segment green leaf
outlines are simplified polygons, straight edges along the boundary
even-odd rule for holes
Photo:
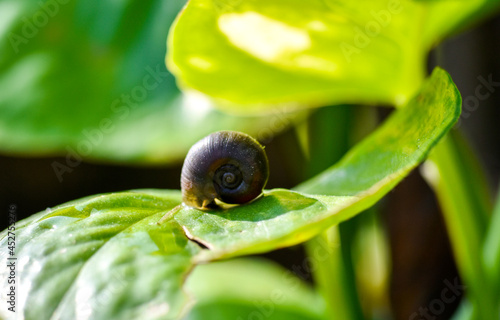
[[[295,116],[282,111],[271,117],[239,117],[226,115],[211,108],[212,102],[200,94],[182,95],[177,88],[173,77],[164,67],[165,41],[170,24],[184,4],[185,0],[158,1],[118,1],[106,0],[97,2],[79,1],[50,1],[6,0],[0,2],[0,117],[0,151],[4,153],[30,155],[69,155],[100,160],[145,163],[164,163],[181,159],[193,143],[212,132],[225,129],[242,131],[266,139],[291,125]]]
[[[305,2],[299,0],[253,1],[227,0],[191,0],[179,16],[170,33],[167,64],[183,87],[200,91],[220,100],[233,102],[238,105],[221,104],[224,109],[236,112],[259,112],[274,108],[268,104],[281,103],[298,103],[305,107],[350,103],[403,105],[419,89],[425,73],[426,57],[432,45],[459,26],[473,14],[483,9],[488,1],[476,0],[455,2],[446,1],[434,3],[406,1],[368,0],[363,1],[315,0]]]
[[[17,260],[17,307],[26,319],[69,319],[91,316],[95,319],[172,319],[180,314],[187,301],[181,289],[183,281],[195,264],[216,259],[267,251],[299,243],[311,238],[327,228],[351,217],[376,202],[421,161],[430,149],[457,119],[460,105],[459,95],[448,74],[437,68],[418,94],[406,107],[395,112],[383,126],[356,147],[338,164],[301,188],[324,194],[339,191],[331,195],[315,195],[281,189],[265,191],[263,196],[249,204],[212,211],[203,211],[178,205],[181,201],[181,191],[144,190],[89,197],[40,213],[17,224],[15,256]],[[4,230],[0,239],[0,259],[7,261],[8,232]],[[6,283],[10,271],[4,267],[0,271],[0,282]],[[6,308],[0,308],[0,317],[8,312]]]
[[[165,212],[180,202],[180,192],[168,192],[142,191],[96,196],[42,212],[30,218],[31,223],[19,223],[15,233],[15,257],[17,280],[16,312],[28,319],[71,319],[91,317],[95,319],[154,319],[175,318],[187,298],[181,289],[184,278],[191,268],[190,257],[201,249],[186,239],[180,226],[173,221],[159,226],[155,224]],[[1,259],[8,262],[7,241],[12,241],[5,230],[0,244],[2,249]],[[0,278],[6,281],[10,269],[2,268]],[[2,315],[7,316],[7,308],[1,308]]]
[[[252,317],[257,318],[261,317],[272,320],[313,320],[324,319],[325,304],[321,297],[290,271],[284,269],[270,262],[259,259],[238,259],[198,266],[186,281],[186,290],[193,294],[196,304],[184,320],[193,320],[216,319],[223,320],[246,319]]]
[[[397,111],[379,128],[367,138],[356,146],[337,164],[320,175],[297,187],[296,189],[307,193],[294,193],[284,190],[273,190],[264,197],[248,206],[242,206],[223,211],[201,211],[189,208],[185,208],[175,215],[175,219],[184,227],[188,236],[211,249],[202,251],[198,259],[202,260],[262,252],[299,243],[309,239],[329,226],[340,223],[374,204],[423,160],[429,151],[444,134],[448,131],[459,116],[461,99],[459,93],[448,74],[437,67],[431,77],[423,86],[420,93],[404,108]],[[322,194],[331,196],[311,195]]]
[[[309,193],[317,193],[333,195],[354,195],[367,193],[373,185],[375,193],[384,187],[396,183],[425,158],[428,152],[450,128],[456,121],[460,113],[460,94],[447,73],[440,68],[436,68],[429,79],[423,85],[420,92],[401,110],[394,112],[388,120],[372,134],[358,144],[349,152],[333,167],[309,181],[300,185],[295,189]],[[379,183],[381,188],[375,188]]]

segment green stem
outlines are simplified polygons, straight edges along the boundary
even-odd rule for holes
[[[496,294],[497,301],[500,301],[500,274],[499,272],[500,268],[500,191],[499,191],[495,208],[487,234],[484,245],[483,255],[485,268],[487,277],[491,282]],[[463,301],[459,309],[454,315],[453,320],[475,320],[478,316],[477,308],[475,308],[467,301]],[[500,309],[498,313],[500,317]],[[500,303],[497,307],[500,307]]]
[[[491,281],[496,291],[496,297],[499,299],[496,301],[500,301],[500,231],[500,191],[498,192],[496,204],[488,231],[485,241],[484,248],[484,261],[486,272],[488,277]],[[500,305],[500,302],[497,303]]]
[[[452,317],[451,320],[476,320],[478,317],[477,313],[473,308],[473,307],[467,299],[463,299],[460,304],[459,307]]]
[[[318,289],[323,295],[327,305],[328,319],[347,319],[351,320],[364,319],[358,297],[354,272],[352,265],[351,252],[351,245],[352,239],[350,235],[355,227],[350,220],[339,226],[334,226],[306,243],[308,256],[314,266],[314,276]],[[353,118],[353,108],[349,106],[335,106],[318,109],[309,119],[308,137],[309,162],[305,169],[306,178],[313,176],[327,168],[340,159],[349,148],[353,132],[352,126]]]
[[[424,176],[434,188],[442,209],[455,256],[460,273],[467,286],[469,298],[477,310],[479,319],[489,320],[495,312],[496,306],[493,287],[486,274],[482,257],[482,250],[488,219],[489,206],[486,188],[477,166],[473,166],[473,160],[467,156],[466,146],[459,140],[458,133],[452,133],[442,140],[433,151],[430,157],[430,161],[424,169]]]
[[[500,319],[500,190],[497,196],[497,200],[484,245],[484,263],[486,271],[486,274],[493,285],[495,292],[495,298],[497,302],[497,310],[496,315],[497,319]]]
[[[354,320],[363,318],[357,294],[352,272],[349,267],[345,262],[344,254],[345,250],[350,250],[341,244],[341,238],[338,226],[334,226],[306,243],[306,249],[313,265],[314,277],[319,290],[325,299],[327,307],[327,319],[345,319]],[[329,253],[327,255],[321,254],[325,252]]]

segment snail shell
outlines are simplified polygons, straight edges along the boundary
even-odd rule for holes
[[[216,208],[215,198],[229,204],[241,204],[251,201],[260,195],[267,182],[269,174],[268,160],[263,147],[258,141],[246,134],[233,131],[219,131],[208,136],[197,142],[189,151],[183,164],[181,176],[181,185],[183,201],[186,205],[201,209]]]

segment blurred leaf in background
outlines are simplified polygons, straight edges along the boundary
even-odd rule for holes
[[[263,317],[270,320],[314,320],[325,319],[325,308],[324,301],[318,293],[298,278],[290,271],[263,259],[253,259],[245,258],[214,263],[198,266],[189,277],[185,287],[188,292],[192,293],[196,303],[184,319],[189,320],[222,319],[258,318]]]
[[[171,30],[167,63],[183,87],[198,90],[224,102],[231,101],[237,105],[223,103],[222,107],[233,112],[265,112],[271,107],[267,104],[300,102],[305,107],[347,103],[403,105],[418,89],[426,73],[426,61],[428,52],[437,42],[458,29],[491,13],[494,6],[498,6],[498,2],[485,0],[459,1],[434,1],[430,2],[399,0],[366,0],[362,1],[314,0],[305,2],[300,0],[252,1],[232,0],[191,0]]]
[[[169,26],[184,4],[185,0],[153,1],[124,0],[84,1],[50,0],[46,1],[0,0],[0,152],[8,154],[37,155],[67,155],[74,158],[94,159],[121,162],[152,163],[172,162],[182,158],[192,144],[210,132],[224,129],[244,131],[265,140],[291,125],[296,116],[284,111],[277,112],[271,116],[238,117],[223,114],[211,108],[212,102],[202,95],[193,93],[188,96],[180,93],[173,78],[164,65],[165,43]]]

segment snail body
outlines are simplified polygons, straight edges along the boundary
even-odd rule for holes
[[[217,208],[216,199],[229,204],[241,204],[251,201],[260,195],[267,182],[269,174],[268,160],[263,147],[257,140],[246,134],[233,131],[219,131],[208,136],[197,142],[189,151],[183,164],[181,176],[181,184],[183,203],[189,206],[201,209]]]

